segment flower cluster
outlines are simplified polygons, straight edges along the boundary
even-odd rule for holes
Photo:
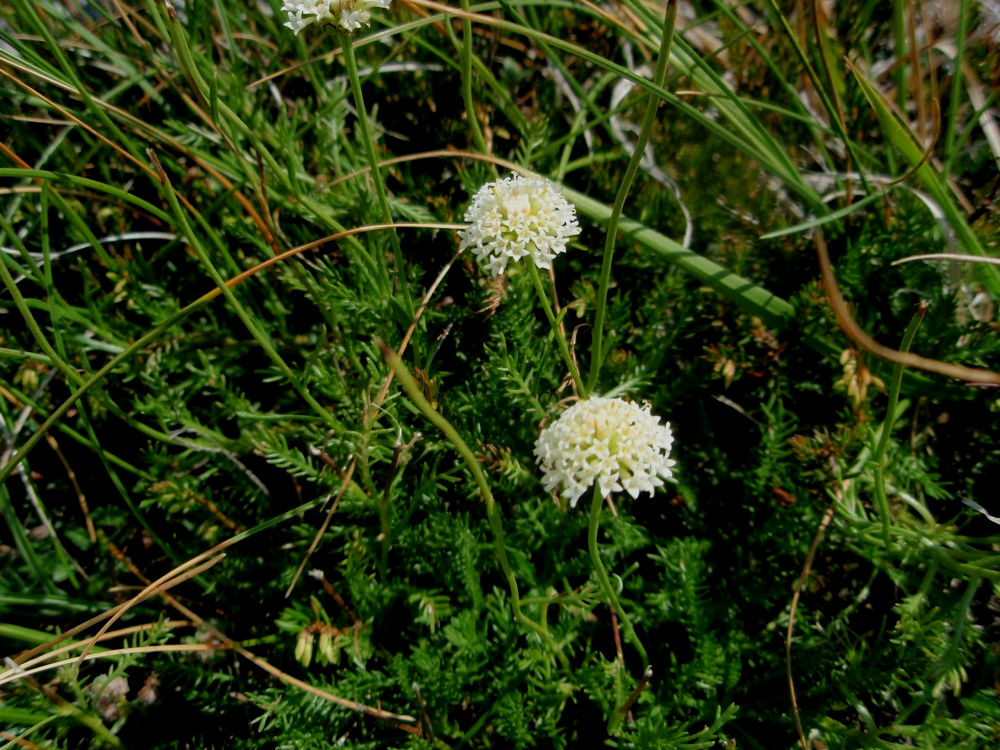
[[[535,457],[543,472],[543,484],[549,492],[559,488],[561,496],[574,506],[581,495],[595,482],[603,496],[623,490],[635,499],[640,492],[652,492],[671,476],[674,463],[669,457],[673,439],[669,424],[661,424],[660,419],[651,414],[649,405],[643,406],[617,398],[592,397],[577,402],[566,410],[555,422],[543,429],[535,444]]]
[[[281,9],[287,13],[288,19],[284,25],[297,34],[304,28],[315,23],[337,23],[348,32],[367,26],[370,22],[372,8],[388,8],[392,0],[307,0],[303,2],[284,0]]]
[[[513,175],[497,181],[485,184],[476,194],[464,217],[469,226],[459,232],[461,249],[471,248],[481,265],[495,277],[504,273],[508,264],[529,255],[538,268],[548,269],[553,258],[566,250],[567,240],[580,232],[574,207],[559,193],[555,185],[540,177]]]

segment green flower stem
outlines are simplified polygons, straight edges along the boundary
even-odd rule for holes
[[[97,714],[84,711],[72,703],[64,701],[58,704],[57,713],[62,716],[71,718],[88,728],[92,733],[106,745],[113,748],[123,748],[124,746],[118,737],[109,730],[104,724],[101,718]]]
[[[378,339],[380,350],[409,398],[426,419],[438,428],[455,448],[472,474],[486,505],[488,519],[494,536],[497,557],[509,587],[513,612],[516,620],[539,636],[549,647],[559,660],[564,669],[569,669],[568,659],[559,649],[544,625],[533,621],[521,612],[521,601],[517,582],[506,553],[501,516],[485,475],[475,455],[454,427],[428,401],[396,352]]]
[[[603,345],[603,333],[615,240],[626,197],[636,176],[645,147],[649,140],[660,99],[651,93],[643,119],[639,135],[616,196],[606,233],[597,299],[592,344],[591,365],[586,385],[588,393],[595,388],[604,358]],[[667,0],[662,35],[653,83],[661,89],[664,85],[677,9],[677,0]]]
[[[484,154],[489,152],[477,118],[472,92],[472,47],[473,37],[471,20],[467,17],[462,18],[462,48],[461,52],[462,76],[462,92],[466,115],[473,142],[478,150]],[[469,0],[461,0],[462,11],[469,12]],[[494,180],[498,177],[495,165],[491,164]]]
[[[617,614],[620,622],[624,628],[626,636],[636,648],[641,657],[644,670],[650,666],[647,653],[635,632],[612,587],[606,570],[601,559],[597,544],[597,537],[600,513],[604,503],[604,497],[600,491],[599,486],[595,483],[590,512],[588,535],[588,545],[593,565],[603,592]]]
[[[368,121],[368,115],[363,96],[351,35],[345,32],[339,34],[344,61],[352,91],[362,140],[375,186],[378,201],[384,223],[391,224],[393,220]],[[405,266],[400,243],[397,233],[394,229],[390,231],[390,241],[393,251],[398,279],[402,292],[406,314],[411,318],[415,310],[406,277]],[[383,257],[379,253],[378,266],[385,286],[384,293],[390,293],[393,287]]]
[[[585,389],[578,369],[571,355],[565,335],[559,321],[555,316],[551,305],[542,283],[538,269],[529,258],[527,264],[537,294],[558,344],[561,355],[571,375],[578,394],[581,398],[585,398],[589,392]]]
[[[889,438],[896,415],[896,406],[899,398],[904,368],[901,364],[895,367],[890,386],[885,420],[883,424],[879,441],[873,455],[876,500],[882,526],[882,539],[884,546],[888,549],[890,542],[890,516],[886,489],[885,462]],[[926,303],[921,303],[904,333],[900,348],[900,352],[908,352],[917,329],[921,323],[927,307]]]

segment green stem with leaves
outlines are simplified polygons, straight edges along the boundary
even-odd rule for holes
[[[517,621],[538,635],[557,657],[564,669],[569,669],[568,659],[557,646],[544,625],[534,622],[522,612],[518,585],[507,555],[500,512],[480,463],[468,445],[453,426],[428,401],[396,352],[379,339],[378,344],[384,357],[411,401],[429,422],[435,425],[459,453],[473,477],[486,506],[488,520],[494,536],[496,553],[510,591],[512,608]]]

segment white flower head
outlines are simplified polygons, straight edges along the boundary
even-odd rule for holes
[[[559,192],[554,184],[540,177],[512,175],[503,179],[483,185],[475,195],[464,217],[469,226],[459,232],[461,249],[471,248],[478,261],[494,277],[503,275],[509,262],[529,256],[538,268],[547,269],[556,255],[565,251],[568,239],[580,232],[574,207]]]
[[[284,0],[281,9],[287,13],[288,19],[284,25],[291,29],[296,35],[304,28],[315,23],[337,23],[349,33],[370,24],[371,8],[388,8],[392,0],[312,0],[300,1]]]
[[[602,496],[625,490],[634,500],[642,491],[651,493],[671,477],[674,463],[669,457],[673,440],[669,423],[661,423],[659,418],[651,414],[649,405],[642,406],[619,398],[591,397],[577,402],[563,412],[555,422],[543,429],[535,444],[535,457],[543,473],[542,483],[549,492],[558,488],[561,496],[569,501],[571,508],[587,489],[596,483]]]

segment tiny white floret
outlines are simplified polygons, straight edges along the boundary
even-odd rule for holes
[[[464,217],[469,226],[459,232],[461,250],[470,248],[482,267],[494,277],[502,275],[506,270],[508,264],[529,256],[538,268],[548,269],[555,255],[565,252],[568,239],[580,232],[574,206],[562,196],[554,184],[540,177],[512,175],[503,179],[485,184],[477,191]]]
[[[542,483],[549,492],[557,490],[573,507],[584,492],[596,483],[603,497],[624,490],[634,499],[642,492],[652,492],[672,476],[673,461],[669,458],[673,440],[669,423],[663,423],[651,413],[649,405],[642,406],[619,398],[592,397],[577,402],[563,412],[555,422],[543,429],[535,444],[535,457],[543,473]]]
[[[349,32],[370,24],[371,8],[388,8],[392,0],[308,0],[302,1],[284,0],[281,10],[286,12],[287,20],[284,25],[289,28],[297,35],[303,28],[316,23],[336,23]]]

